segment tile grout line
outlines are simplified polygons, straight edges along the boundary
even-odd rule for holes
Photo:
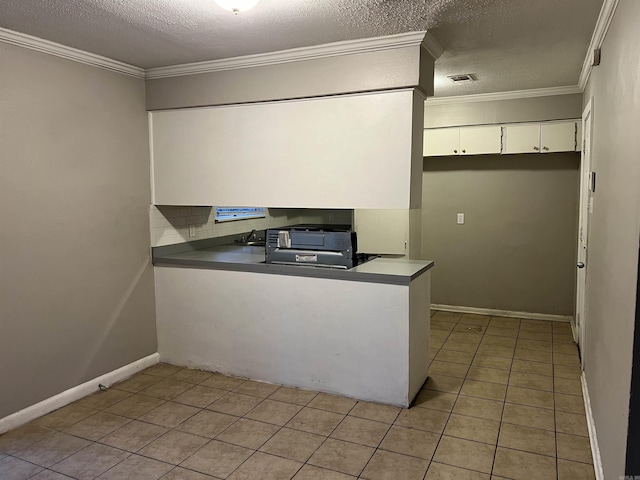
[[[451,409],[448,413],[448,417],[446,421],[442,431],[439,435],[438,441],[437,441],[426,472],[425,473],[423,479],[426,479],[426,475],[428,474],[437,452],[444,434],[444,431],[455,406],[458,399],[460,390],[463,386],[461,384],[460,388],[456,394],[456,399]],[[460,313],[453,327],[450,331],[442,345],[438,351],[441,351],[444,345],[449,338],[451,334],[455,329],[458,324],[459,320],[462,316]],[[425,385],[429,378],[428,376]]]

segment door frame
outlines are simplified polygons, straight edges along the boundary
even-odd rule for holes
[[[591,97],[584,108],[581,119],[582,123],[582,141],[580,171],[580,186],[578,232],[577,253],[577,263],[581,262],[586,266],[576,272],[576,297],[574,321],[572,327],[574,338],[580,349],[581,357],[581,368],[585,369],[585,358],[586,324],[587,320],[586,313],[586,287],[588,268],[588,247],[589,219],[592,208],[592,198],[593,190],[591,164],[593,121],[593,97]]]

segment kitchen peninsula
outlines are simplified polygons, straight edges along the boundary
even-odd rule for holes
[[[205,369],[257,380],[344,395],[363,400],[407,407],[426,379],[429,361],[430,270],[434,262],[399,258],[376,258],[350,269],[336,269],[270,264],[264,264],[264,247],[221,245],[194,249],[185,243],[185,247],[154,248],[157,309],[158,347],[163,362]]]

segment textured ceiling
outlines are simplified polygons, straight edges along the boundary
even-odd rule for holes
[[[208,0],[1,0],[0,5],[0,26],[146,68],[226,58],[340,41],[424,30],[429,30],[446,50],[436,64],[436,96],[442,96],[559,86],[576,85],[602,0],[263,0],[252,10],[236,16]],[[454,73],[472,73],[478,81],[465,85],[453,85],[444,76]]]

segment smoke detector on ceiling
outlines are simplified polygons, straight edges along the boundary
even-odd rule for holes
[[[456,74],[454,75],[448,75],[447,78],[448,78],[453,82],[457,84],[467,83],[471,83],[475,80],[472,75],[473,74]]]

